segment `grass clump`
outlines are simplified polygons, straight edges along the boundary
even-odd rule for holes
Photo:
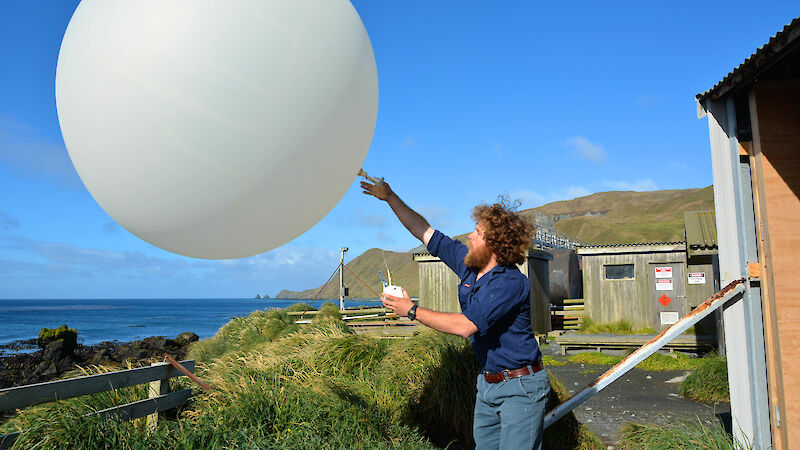
[[[565,361],[559,360],[549,355],[543,355],[542,357],[542,361],[543,365],[548,366],[563,366],[567,364],[567,362]]]
[[[665,426],[661,425],[645,425],[629,423],[623,426],[620,432],[621,438],[615,447],[626,450],[653,449],[703,450],[728,449],[742,450],[751,448],[751,446],[742,445],[728,434],[719,423],[705,424],[698,420],[682,420]]]
[[[211,393],[200,391],[183,378],[172,387],[194,387],[194,395],[181,411],[160,422],[155,430],[146,431],[144,419],[126,423],[83,414],[146,398],[146,385],[27,408],[3,425],[5,431],[25,430],[17,441],[17,448],[115,448],[140,449],[203,448],[357,448],[423,449],[449,446],[472,447],[472,420],[478,364],[468,340],[425,329],[411,339],[385,340],[355,334],[331,312],[318,314],[313,323],[299,327],[285,310],[266,310],[230,321],[215,336],[192,345],[189,356],[197,360],[197,375],[216,389]],[[603,448],[599,441],[569,413],[544,434],[549,448]],[[568,397],[566,390],[553,378],[550,409]]]
[[[701,364],[701,360],[682,353],[667,354],[655,353],[636,366],[639,369],[651,371],[686,370],[690,370],[697,367]],[[571,355],[568,358],[569,362],[578,363],[604,365],[612,366],[617,364],[623,360],[626,356],[619,356],[611,355],[595,352],[587,352]]]
[[[595,323],[589,316],[584,316],[581,321],[580,328],[575,332],[582,334],[612,334],[623,335],[646,334],[656,334],[654,329],[649,327],[634,329],[630,322],[624,319],[616,322],[606,323]]]
[[[711,404],[717,402],[730,402],[730,397],[728,379],[728,372],[726,358],[718,354],[711,354],[701,359],[700,363],[696,366],[692,372],[681,385],[680,394],[685,397],[702,403]]]

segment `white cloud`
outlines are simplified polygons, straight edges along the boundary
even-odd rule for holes
[[[667,165],[668,168],[679,170],[688,170],[689,168],[690,167],[686,164],[681,162],[672,162]]]
[[[566,188],[566,195],[568,199],[570,199],[587,196],[592,194],[592,192],[582,186],[577,186],[573,185]]]
[[[441,227],[450,227],[453,223],[451,212],[447,207],[436,205],[423,205],[416,208],[417,212],[425,218],[434,228]]]
[[[574,185],[568,187],[550,191],[546,193],[539,193],[534,191],[521,189],[509,192],[509,196],[511,200],[519,199],[522,203],[522,209],[527,209],[537,207],[552,202],[564,200],[569,200],[580,197],[590,195],[594,192],[582,186]]]
[[[119,231],[120,227],[117,223],[113,221],[109,221],[104,224],[103,223],[102,230],[110,234],[115,233]]]
[[[571,150],[574,157],[578,157],[587,161],[597,163],[602,163],[607,157],[607,156],[601,145],[592,142],[581,136],[574,136],[567,139],[564,144],[567,148]]]
[[[0,229],[6,231],[10,230],[14,228],[19,228],[20,224],[19,219],[8,215],[4,213],[0,212]]]
[[[391,234],[383,232],[378,232],[375,237],[382,244],[391,244],[395,243],[395,239]]]
[[[644,179],[640,179],[632,182],[625,180],[605,180],[601,183],[608,188],[613,190],[624,191],[650,191],[657,190],[658,188],[654,181],[648,178]]]
[[[511,200],[517,200],[521,201],[523,208],[529,208],[539,206],[544,204],[548,201],[546,197],[536,192],[528,190],[521,189],[521,190],[510,191],[508,195]]]
[[[82,184],[73,166],[66,149],[60,142],[55,142],[36,136],[34,130],[30,127],[14,120],[6,115],[0,115],[0,164],[5,164],[11,166],[20,171],[44,177],[63,185],[75,188],[80,188]]]
[[[654,100],[651,96],[647,95],[641,95],[636,98],[635,103],[637,106],[642,107],[648,107],[653,105],[654,101]]]

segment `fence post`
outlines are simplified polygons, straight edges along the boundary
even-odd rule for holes
[[[169,378],[167,373],[166,378],[150,382],[148,390],[148,398],[153,398],[169,393]],[[147,416],[147,427],[148,431],[154,431],[157,426],[159,412],[157,412]],[[161,362],[151,363],[151,366],[162,365],[168,365],[165,363]]]

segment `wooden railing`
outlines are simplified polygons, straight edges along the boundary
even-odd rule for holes
[[[388,309],[384,307],[341,310],[342,319],[356,334],[364,334],[379,338],[394,339],[403,339],[417,334],[419,323],[406,317],[399,317]],[[321,312],[315,311],[303,311],[287,312],[288,315],[295,318],[297,324],[306,324],[313,323],[314,317]]]
[[[127,421],[147,416],[148,427],[153,428],[157,425],[158,413],[181,406],[191,395],[191,388],[168,393],[168,380],[184,375],[169,363],[155,363],[149,367],[145,367],[36,384],[0,389],[0,412],[23,408],[39,404],[149,383],[148,398],[134,402],[91,413]],[[21,432],[0,435],[0,450],[10,448]],[[179,363],[190,372],[194,372],[195,360],[187,360]]]

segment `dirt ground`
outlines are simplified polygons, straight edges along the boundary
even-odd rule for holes
[[[730,405],[726,403],[707,405],[683,398],[678,394],[681,379],[689,372],[681,371],[652,372],[634,368],[575,409],[574,413],[579,421],[587,426],[609,447],[619,440],[619,429],[626,422],[654,424],[666,424],[684,419],[699,420],[708,426],[716,419],[724,421],[730,416]],[[563,366],[546,366],[573,395],[586,386],[611,367],[609,366],[569,363]],[[543,348],[543,353],[565,362],[568,357],[560,355],[560,348],[556,343]]]

